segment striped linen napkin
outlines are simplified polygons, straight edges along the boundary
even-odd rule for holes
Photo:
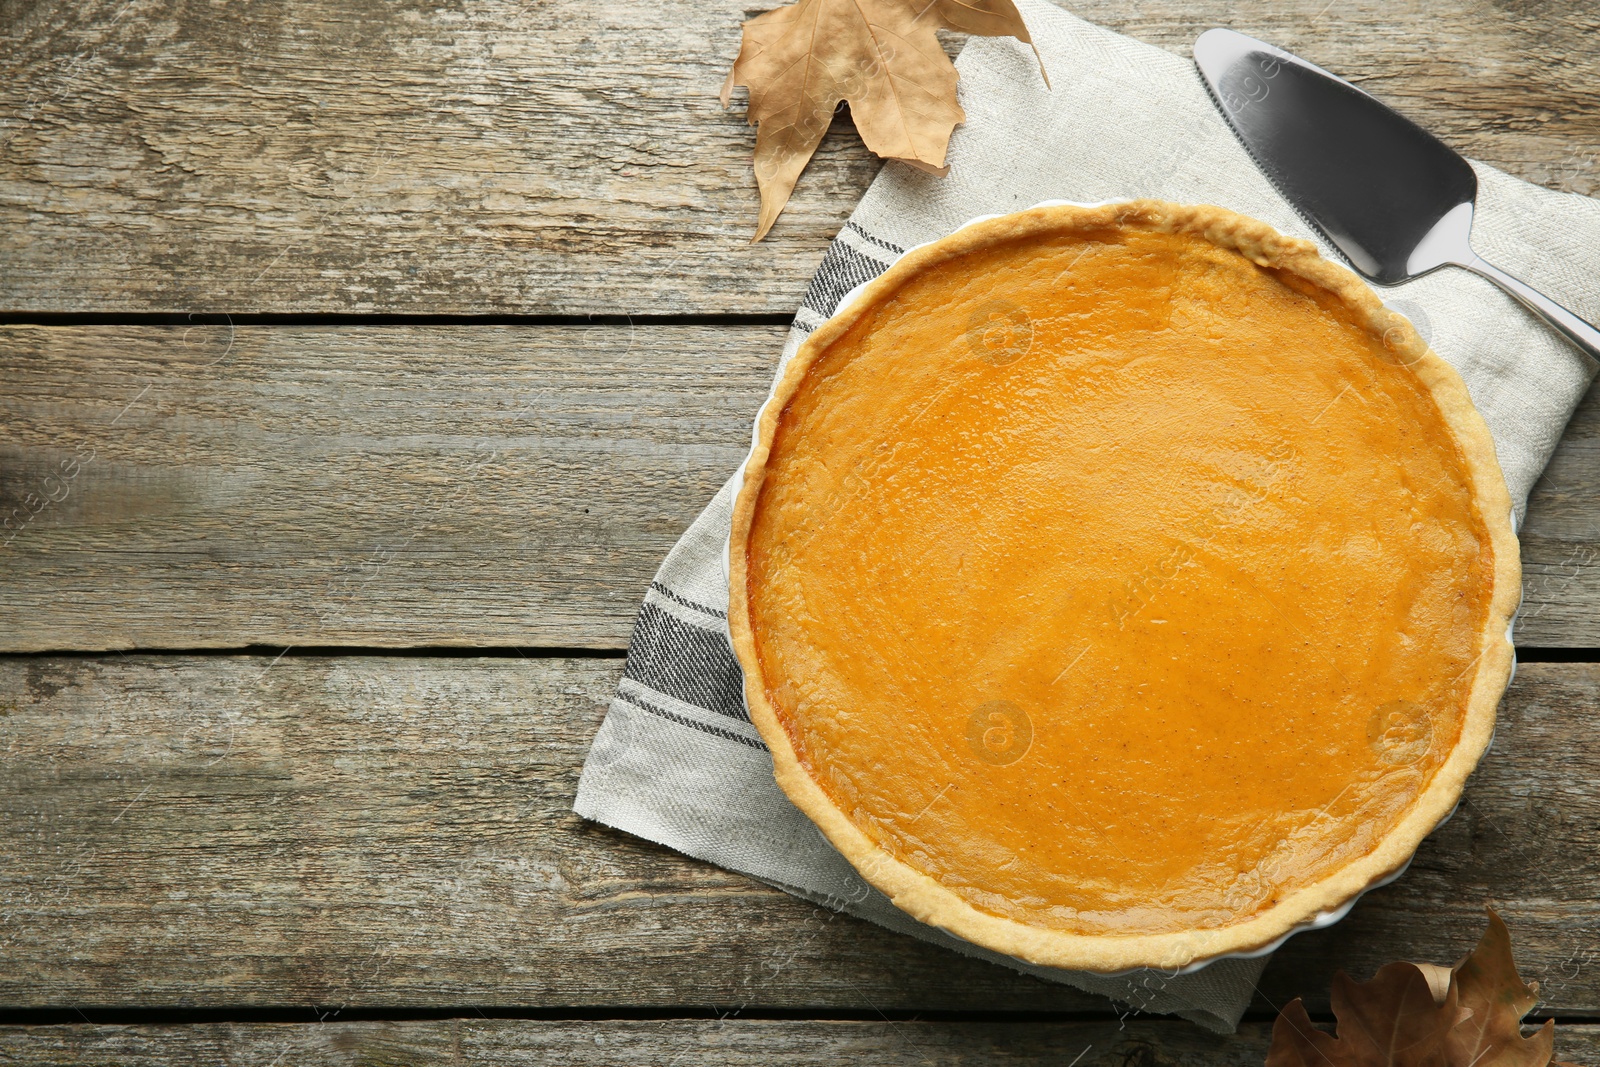
[[[775,785],[770,757],[744,710],[739,669],[728,644],[722,550],[731,524],[732,490],[726,484],[668,555],[642,604],[621,683],[587,757],[575,803],[578,814],[779,886],[790,893],[979,958],[1105,996],[1142,1011],[1179,1014],[1219,1033],[1231,1030],[1248,1004],[1266,957],[1222,960],[1186,976],[1146,971],[1111,977],[1032,966],[979,948],[911,919],[863,881]],[[1021,0],[1022,10],[1055,87],[1046,90],[1031,50],[1009,38],[973,38],[957,61],[966,122],[951,139],[951,173],[941,179],[893,162],[885,166],[827,253],[793,322],[784,361],[852,288],[880,274],[906,249],[945,235],[975,216],[1016,210],[1050,198],[1087,202],[1142,197],[1217,204],[1263,220],[1287,233],[1320,241],[1264,178],[1228,130],[1189,60],[1087,23],[1039,0]],[[1462,375],[1494,435],[1519,523],[1530,491],[1595,372],[1591,362],[1491,284],[1459,269],[1447,269],[1382,293]],[[1474,242],[1481,253],[1592,320],[1600,318],[1600,201],[1543,190],[1476,163],[1481,189]]]

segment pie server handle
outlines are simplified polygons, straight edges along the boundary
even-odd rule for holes
[[[1457,261],[1456,265],[1466,268],[1493,282],[1542,317],[1595,360],[1600,362],[1600,329],[1552,299],[1473,253]]]

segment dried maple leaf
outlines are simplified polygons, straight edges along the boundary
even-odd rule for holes
[[[785,205],[800,174],[825,133],[840,102],[846,101],[865,145],[881,157],[900,160],[936,173],[945,173],[944,158],[950,132],[966,116],[956,100],[957,74],[934,34],[941,27],[981,36],[1013,36],[1025,43],[1033,43],[1013,0],[801,0],[744,22],[741,49],[721,93],[726,107],[735,84],[749,88],[748,119],[758,127],[754,164],[762,203],[755,241],[766,235]]]
[[[1336,1035],[1319,1030],[1311,1022],[1299,998],[1284,1007],[1275,1023],[1266,1067],[1547,1067],[1552,1053],[1554,1023],[1548,1022],[1530,1038],[1522,1036],[1520,1020],[1536,1002],[1536,990],[1523,983],[1515,968],[1507,928],[1491,908],[1488,927],[1476,948],[1452,969],[1398,962],[1382,968],[1371,982],[1356,983],[1341,971],[1335,976],[1330,999],[1337,1022]]]

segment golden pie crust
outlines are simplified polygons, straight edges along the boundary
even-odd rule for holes
[[[729,548],[730,628],[752,719],[771,750],[778,784],[865,878],[911,915],[974,943],[1038,964],[1100,972],[1185,965],[1265,947],[1397,872],[1452,807],[1489,741],[1514,658],[1507,630],[1521,591],[1510,503],[1489,432],[1456,372],[1357,277],[1262,223],[1220,208],[1144,200],[1096,207],[1046,206],[973,224],[906,255],[805,341],[764,406],[736,502]]]

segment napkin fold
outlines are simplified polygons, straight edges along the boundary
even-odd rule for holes
[[[1112,977],[1037,967],[980,948],[908,917],[862,879],[775,785],[770,756],[743,708],[741,673],[729,647],[722,549],[730,528],[733,489],[726,484],[669,554],[649,589],[637,619],[624,676],[585,762],[574,807],[578,814],[768,882],[798,896],[978,958],[1111,998],[1137,1010],[1180,1015],[1217,1032],[1231,1031],[1248,1005],[1266,958],[1221,960],[1186,976],[1145,970]],[[951,138],[949,176],[936,178],[895,162],[886,165],[828,251],[810,286],[784,346],[784,363],[849,290],[883,272],[905,249],[943,236],[975,216],[1016,210],[1050,198],[1087,202],[1143,197],[1222,205],[1318,243],[1326,256],[1338,258],[1271,186],[1230,133],[1189,60],[1083,21],[1041,0],[1020,0],[1023,13],[1055,88],[1046,90],[1031,50],[1010,38],[973,38],[956,61],[966,121]],[[1459,370],[1494,436],[1519,525],[1531,490],[1595,372],[1594,363],[1494,285],[1460,269],[1450,268],[1380,293],[1388,305],[1409,317],[1435,350]],[[1592,320],[1600,319],[1600,201],[1544,190],[1475,162],[1481,188],[1473,242],[1482,255]]]

